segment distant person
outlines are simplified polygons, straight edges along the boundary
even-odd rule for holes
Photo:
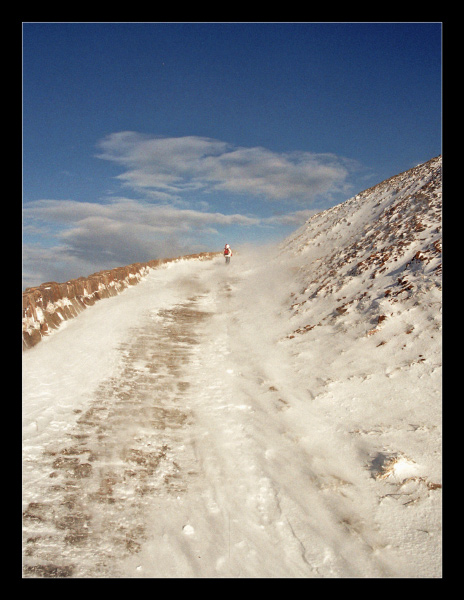
[[[232,252],[229,245],[227,244],[226,244],[224,249],[224,253],[226,265],[230,263],[230,259],[232,255]]]

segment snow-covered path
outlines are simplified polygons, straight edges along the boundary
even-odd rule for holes
[[[369,472],[360,473],[346,444],[331,422],[311,406],[311,383],[297,375],[291,353],[282,340],[289,328],[288,316],[280,314],[292,276],[288,262],[270,264],[252,257],[238,255],[227,268],[219,258],[209,262],[181,261],[151,272],[143,282],[118,296],[99,302],[23,355],[23,386],[24,575],[28,577],[390,577],[417,575],[397,554],[376,523],[377,496],[370,492]]]

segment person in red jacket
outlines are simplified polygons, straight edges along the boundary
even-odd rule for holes
[[[227,244],[226,244],[224,249],[224,253],[226,265],[230,263],[230,257],[232,256],[232,252],[229,245]]]

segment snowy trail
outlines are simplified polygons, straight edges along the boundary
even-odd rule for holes
[[[279,318],[279,307],[287,293],[285,279],[292,280],[288,264],[273,266],[273,273],[262,261],[238,256],[227,269],[221,261],[177,263],[150,273],[146,280],[119,296],[98,303],[24,355],[24,426],[24,577],[384,577],[404,574],[376,528],[371,500],[363,497],[367,483],[350,466],[352,459],[331,424],[311,409],[309,384],[296,377],[290,355],[280,340],[289,320]]]

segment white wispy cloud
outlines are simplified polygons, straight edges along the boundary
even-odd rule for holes
[[[64,226],[95,220],[111,223],[132,224],[142,224],[149,228],[154,228],[160,231],[168,232],[172,228],[177,229],[181,223],[187,229],[201,228],[212,224],[225,225],[239,224],[244,225],[258,225],[261,219],[238,214],[225,214],[218,212],[211,212],[183,209],[167,204],[154,204],[126,198],[116,198],[107,203],[92,203],[69,200],[41,200],[28,204],[24,209],[25,217],[33,220],[59,223]]]
[[[111,134],[99,142],[99,158],[118,163],[124,170],[117,179],[134,189],[149,191],[154,197],[167,198],[177,198],[187,191],[224,191],[255,196],[272,201],[285,200],[309,203],[320,195],[341,190],[346,183],[351,162],[331,154],[318,154],[306,152],[277,153],[261,147],[234,147],[222,141],[202,137],[188,136],[178,138],[149,136],[133,132],[121,132]]]

